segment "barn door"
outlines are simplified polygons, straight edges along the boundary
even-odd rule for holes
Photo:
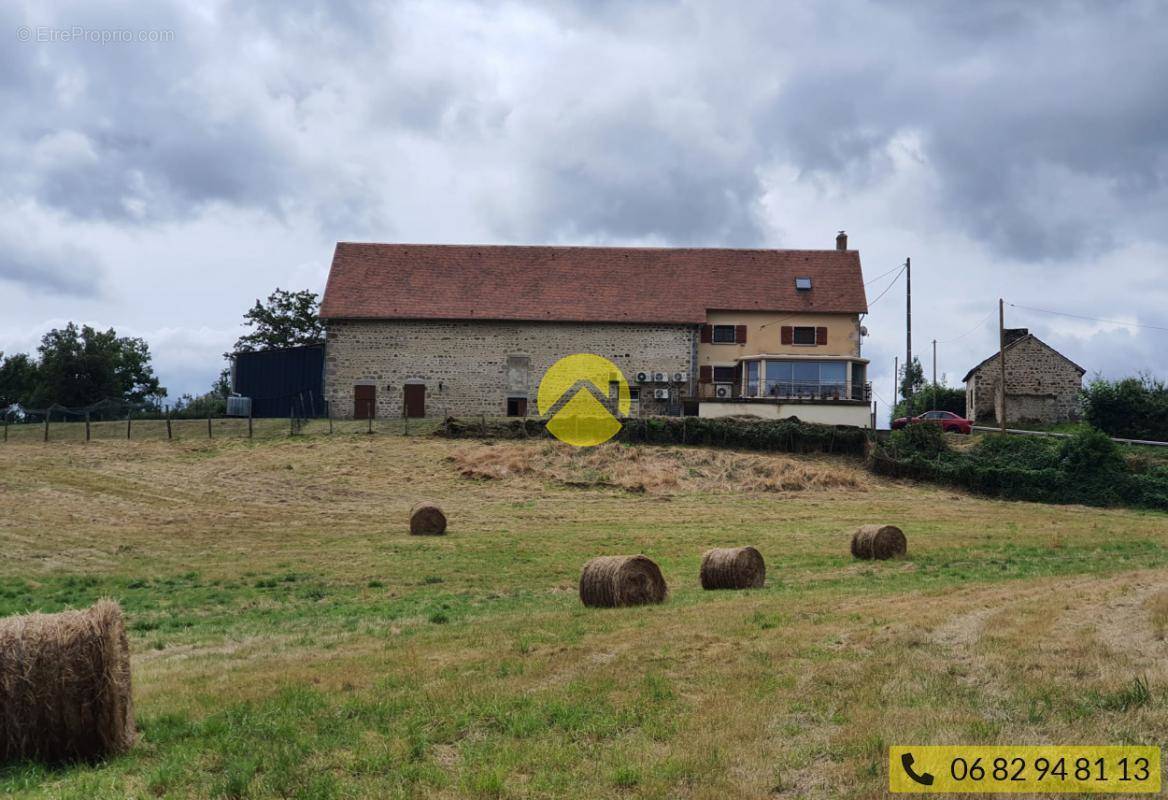
[[[354,419],[368,419],[375,416],[375,410],[376,388],[372,385],[358,385],[354,387]]]
[[[404,387],[404,402],[405,416],[412,418],[421,418],[425,417],[425,385],[421,384],[406,384]]]

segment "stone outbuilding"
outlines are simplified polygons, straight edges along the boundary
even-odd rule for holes
[[[1007,422],[1026,422],[1050,424],[1077,418],[1084,369],[1032,334],[1025,328],[1005,330]],[[1000,372],[999,355],[995,353],[978,364],[965,375],[967,416],[976,420],[1000,422]]]

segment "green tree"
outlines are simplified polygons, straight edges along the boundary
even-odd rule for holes
[[[899,388],[902,397],[908,397],[917,393],[925,384],[925,380],[923,368],[918,358],[914,357],[911,363],[905,366],[902,370]]]
[[[39,378],[37,362],[27,354],[18,352],[5,358],[0,352],[0,409],[6,408],[13,404],[30,405]]]
[[[922,386],[914,393],[911,402],[903,399],[894,406],[893,413],[893,418],[916,415],[929,410],[949,411],[964,417],[966,409],[966,397],[964,389],[952,387],[942,384],[929,383]]]
[[[235,352],[248,352],[260,349],[291,347],[316,344],[324,341],[324,326],[318,315],[319,301],[317,293],[306,290],[292,292],[277,288],[264,303],[257,299],[254,306],[244,314],[244,324],[252,330],[238,339],[234,347]]]
[[[38,349],[39,355],[38,379],[29,404],[43,408],[54,403],[71,407],[85,406],[104,399],[113,399],[136,403],[152,403],[166,393],[154,373],[147,343],[139,338],[118,336],[114,329],[99,331],[87,325],[79,327],[71,322],[63,329],[54,329],[45,334]]]
[[[224,367],[208,392],[196,396],[186,392],[176,400],[171,411],[174,416],[180,418],[202,418],[208,416],[221,416],[226,413],[226,402],[231,392],[230,377],[230,370]]]
[[[231,393],[231,381],[229,368],[223,368],[218,377],[212,386],[210,393],[225,400]]]
[[[1168,441],[1168,384],[1149,375],[1143,375],[1110,382],[1099,377],[1091,381],[1083,393],[1083,413],[1087,422],[1113,437],[1164,441]]]

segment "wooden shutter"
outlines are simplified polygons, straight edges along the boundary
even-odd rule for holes
[[[781,326],[781,344],[786,345],[791,345],[793,342],[793,326]]]
[[[713,377],[713,368],[709,365],[702,365],[699,369],[699,383],[707,384],[712,383]]]
[[[700,339],[700,343],[712,343],[712,326],[708,324],[701,326]]]
[[[737,344],[745,344],[747,340],[747,325],[737,325],[735,328],[735,340]]]
[[[826,345],[828,342],[827,334],[828,332],[826,327],[816,327],[816,345]]]

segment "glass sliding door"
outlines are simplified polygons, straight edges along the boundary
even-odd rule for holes
[[[819,396],[826,399],[838,399],[847,397],[846,384],[847,366],[845,362],[836,362],[820,362],[819,376],[820,388]]]
[[[764,397],[791,397],[792,369],[791,362],[766,360],[765,365]]]

